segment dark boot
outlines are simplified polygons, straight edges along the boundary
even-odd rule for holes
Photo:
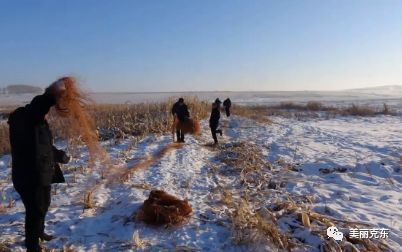
[[[219,143],[218,142],[217,138],[216,133],[217,132],[216,127],[211,127],[211,133],[215,144]]]
[[[215,131],[220,134],[221,137],[223,134],[222,130],[218,129],[220,130]]]
[[[179,132],[181,133],[180,141],[181,143],[185,143],[184,136],[184,135],[183,131]]]
[[[42,247],[38,246],[40,247],[34,248],[27,248],[27,250],[25,251],[30,252],[42,252],[42,250],[43,252]]]
[[[55,238],[54,237],[54,236],[46,234],[45,232],[40,238],[42,241],[50,241]]]

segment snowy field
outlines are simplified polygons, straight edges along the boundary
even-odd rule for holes
[[[93,193],[95,208],[83,210],[82,197],[100,174],[85,169],[85,153],[63,168],[67,183],[55,186],[51,205],[47,218],[46,231],[58,237],[45,245],[49,248],[60,249],[64,246],[80,251],[129,251],[138,249],[133,241],[133,234],[138,234],[146,251],[251,251],[276,251],[269,246],[256,247],[233,244],[230,220],[225,214],[226,206],[215,202],[219,187],[229,188],[235,196],[237,188],[230,186],[238,183],[239,178],[227,172],[213,173],[212,167],[226,168],[217,158],[219,148],[212,148],[207,145],[212,142],[207,124],[204,120],[202,136],[198,138],[188,137],[185,144],[171,149],[160,156],[156,154],[172,142],[172,135],[156,136],[152,135],[135,144],[129,139],[119,143],[103,143],[117,164],[131,166],[150,156],[159,157],[151,165],[135,172],[126,183],[103,185]],[[402,118],[394,116],[360,117],[340,117],[328,120],[310,119],[303,121],[278,117],[271,118],[273,124],[262,124],[235,116],[229,119],[223,118],[224,135],[221,139],[221,146],[241,142],[258,146],[262,151],[264,158],[272,163],[285,162],[291,164],[295,169],[275,173],[279,180],[282,175],[287,178],[284,188],[266,189],[265,199],[267,209],[275,193],[306,196],[312,198],[309,208],[318,213],[326,214],[334,218],[363,223],[372,228],[385,228],[391,231],[387,244],[397,251],[402,251],[402,173],[401,169],[402,133]],[[192,217],[185,223],[176,227],[155,227],[133,220],[132,215],[141,205],[153,188],[162,189],[179,197],[188,199],[193,209]],[[2,156],[0,160],[0,181],[1,205],[7,206],[10,201],[15,200],[15,204],[0,215],[0,242],[9,245],[13,251],[22,251],[23,246],[24,220],[23,206],[10,181],[10,156]],[[304,244],[299,251],[320,251],[320,243],[314,233],[301,227],[295,229],[290,235]],[[295,221],[281,217],[279,224],[284,232]],[[325,233],[325,229],[318,231]]]
[[[165,101],[172,97],[176,99],[183,96],[196,96],[203,100],[215,100],[218,96],[222,99],[230,97],[233,102],[244,105],[272,105],[290,101],[296,103],[304,104],[310,101],[316,101],[325,103],[325,105],[342,106],[346,106],[355,103],[361,105],[367,105],[375,107],[381,106],[385,103],[398,110],[402,108],[402,86],[383,86],[385,87],[339,91],[293,91],[247,92],[224,92],[220,91],[214,92],[172,92],[150,93],[90,93],[91,99],[97,103],[119,104],[124,103],[137,103]],[[21,105],[27,103],[33,98],[34,94],[10,95],[0,94],[0,107]]]

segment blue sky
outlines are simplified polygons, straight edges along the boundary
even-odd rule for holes
[[[330,90],[382,85],[402,84],[402,0],[339,0],[335,1],[309,0],[302,1],[236,0],[146,0],[142,1],[126,0],[74,0],[22,1],[0,0],[0,86],[18,83],[45,86],[61,75],[75,75],[86,88],[95,91],[125,91],[142,92],[147,91],[246,90]]]

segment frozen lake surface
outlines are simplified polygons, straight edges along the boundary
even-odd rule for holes
[[[392,89],[390,90],[361,90],[339,91],[330,91],[326,92],[318,91],[291,91],[287,92],[283,91],[267,92],[200,92],[172,92],[150,93],[91,93],[90,96],[93,101],[97,103],[119,104],[124,103],[139,103],[165,101],[169,99],[176,99],[182,96],[196,96],[203,100],[210,100],[211,102],[218,97],[223,100],[230,96],[233,103],[240,104],[257,105],[268,105],[277,104],[283,102],[305,103],[309,101],[317,101],[322,102],[328,105],[345,105],[353,103],[375,106],[381,106],[384,102],[393,107],[402,107],[402,90],[398,89]],[[34,94],[14,95],[0,95],[0,106],[14,106],[28,103],[35,96]]]

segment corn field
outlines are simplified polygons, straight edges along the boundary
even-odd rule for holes
[[[150,133],[161,134],[170,133],[173,122],[173,117],[171,113],[171,109],[175,100],[170,99],[166,102],[152,103],[130,104],[93,104],[88,106],[88,110],[96,126],[100,139],[103,140],[118,138],[122,138],[130,136],[143,137]],[[53,109],[50,113],[49,122],[53,135],[57,139],[66,139],[70,135],[69,128],[65,119],[59,117]],[[189,108],[191,117],[199,120],[204,118],[208,115],[210,107],[208,102],[202,101],[195,97],[184,97],[185,101]],[[5,154],[10,152],[8,128],[8,125],[5,121],[0,123],[0,155]]]

